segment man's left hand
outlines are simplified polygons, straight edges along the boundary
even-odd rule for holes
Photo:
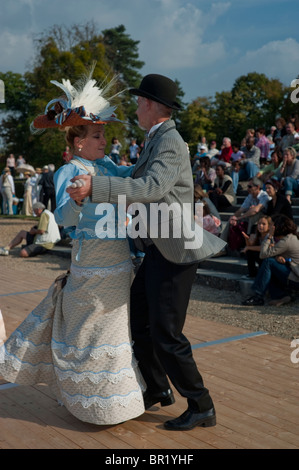
[[[80,187],[72,188],[70,185],[66,190],[69,194],[71,198],[75,200],[76,202],[81,201],[87,197],[90,197],[92,194],[92,184],[91,175],[78,175],[71,179],[71,183],[73,183],[79,179],[84,181],[84,185]]]

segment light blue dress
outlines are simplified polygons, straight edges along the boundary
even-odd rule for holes
[[[97,225],[102,216],[98,214],[100,205],[90,202],[89,197],[80,207],[71,200],[66,190],[74,176],[91,171],[109,176],[130,176],[132,167],[117,167],[108,157],[92,162],[76,157],[74,158],[87,168],[82,169],[71,162],[56,171],[55,178],[57,208],[54,215],[58,224],[67,227],[74,227],[70,234],[73,241],[71,266],[67,276],[57,280],[50,288],[47,296],[31,313],[0,349],[0,373],[7,381],[25,384],[46,383],[50,385],[59,402],[80,420],[96,424],[113,425],[134,418],[144,413],[143,395],[144,383],[133,354],[129,315],[130,289],[133,273],[128,241],[125,237],[111,236],[99,238],[97,234],[105,235],[105,229],[97,230]]]

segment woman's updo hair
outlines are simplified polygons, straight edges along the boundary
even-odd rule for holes
[[[74,152],[75,148],[74,141],[75,137],[84,138],[85,138],[88,132],[88,126],[82,125],[80,126],[66,127],[65,130],[66,133],[65,138],[66,142],[69,146],[72,152]]]

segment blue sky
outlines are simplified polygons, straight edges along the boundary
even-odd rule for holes
[[[100,31],[123,24],[131,38],[139,41],[139,58],[146,63],[141,73],[160,73],[179,80],[185,93],[185,101],[189,102],[200,96],[213,96],[217,92],[231,89],[238,76],[252,72],[264,73],[270,78],[277,78],[289,86],[299,73],[299,30],[298,26],[299,2],[286,0],[232,0],[211,2],[207,0],[106,0],[14,0],[10,2],[1,1],[0,29],[1,50],[0,72],[10,71],[22,73],[30,68],[34,55],[32,35],[46,31],[55,24],[71,26],[93,20]],[[48,77],[58,79],[63,77]]]

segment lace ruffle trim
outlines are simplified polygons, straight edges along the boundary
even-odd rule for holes
[[[33,312],[30,313],[26,319],[26,322],[30,323],[29,322],[34,324],[34,328],[37,330],[41,330],[45,328],[49,325],[49,321],[50,322],[52,323],[53,321],[52,317],[46,318],[45,319],[41,318],[41,316]]]
[[[115,275],[119,274],[123,272],[131,272],[132,268],[132,264],[130,260],[122,264],[110,267],[104,268],[98,267],[92,268],[84,267],[80,267],[73,264],[71,265],[70,270],[71,274],[76,278],[86,277],[89,278],[96,276],[103,278],[108,276]]]
[[[62,357],[73,355],[77,359],[82,359],[87,356],[89,356],[95,359],[99,359],[105,355],[110,358],[114,358],[119,356],[126,352],[132,355],[132,345],[129,343],[123,343],[119,345],[112,345],[106,344],[95,347],[90,346],[82,349],[80,349],[74,346],[67,346],[66,344],[57,342],[53,339],[51,344],[47,342],[36,344],[32,341],[23,338],[22,332],[16,331],[13,333],[16,346],[19,348],[25,347],[29,349],[35,349],[50,348],[50,346],[52,350],[60,351]],[[3,358],[4,344],[0,348],[2,355],[0,359]]]
[[[83,408],[87,408],[93,405],[97,406],[104,410],[106,410],[117,404],[123,407],[128,407],[133,400],[143,401],[141,390],[134,390],[125,395],[114,395],[107,397],[102,397],[98,395],[88,396],[81,395],[79,394],[71,395],[64,391],[62,391],[62,395],[68,404],[71,406],[78,404],[82,405]]]
[[[42,361],[38,362],[34,364],[27,361],[23,361],[19,358],[17,356],[10,354],[6,349],[4,344],[0,349],[0,364],[7,364],[11,366],[14,370],[18,372],[22,369],[25,369],[29,371],[32,370],[32,373],[35,373],[37,369],[47,370],[49,367],[53,367],[53,364]]]
[[[0,364],[5,364],[9,365],[17,372],[23,369],[30,373],[35,374],[37,370],[42,370],[46,371],[54,367],[56,377],[59,381],[63,381],[69,379],[75,383],[79,383],[87,379],[92,383],[97,385],[105,380],[111,383],[116,384],[120,383],[125,378],[134,378],[136,375],[135,370],[137,367],[137,362],[134,360],[131,368],[123,368],[117,372],[103,371],[98,372],[86,371],[79,373],[72,370],[62,370],[52,364],[54,363],[39,362],[35,364],[23,361],[17,357],[8,353],[3,344],[0,348]]]
[[[69,379],[75,383],[79,383],[87,379],[94,384],[100,384],[104,380],[114,384],[118,384],[120,382],[125,378],[134,378],[136,374],[134,370],[137,366],[136,361],[131,368],[124,368],[116,372],[111,372],[106,370],[98,372],[87,371],[81,372],[76,372],[70,369],[68,370],[63,370],[56,367],[55,368],[56,375],[60,382]]]
[[[68,346],[62,343],[59,343],[52,340],[52,350],[59,350],[62,356],[65,357],[71,354],[75,356],[78,359],[82,359],[84,356],[88,355],[94,358],[94,359],[98,359],[105,355],[106,355],[110,358],[114,358],[126,352],[132,353],[132,347],[130,343],[125,343],[118,345],[112,345],[106,344],[96,347],[88,347],[81,349],[74,346]]]

